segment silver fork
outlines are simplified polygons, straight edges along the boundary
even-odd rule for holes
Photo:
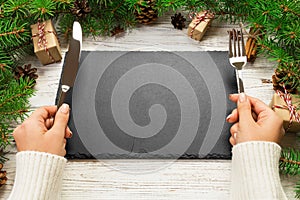
[[[247,58],[245,52],[245,48],[244,39],[242,31],[242,29],[239,30],[241,31],[236,31],[235,29],[231,29],[233,30],[229,31],[229,60],[230,64],[234,67],[236,71],[236,75],[238,87],[238,93],[240,93],[244,92],[244,88],[242,78],[242,72],[241,72],[243,68],[247,63]]]

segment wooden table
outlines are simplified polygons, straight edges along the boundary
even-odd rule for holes
[[[63,199],[68,199],[72,200],[79,199],[152,199],[157,199],[161,200],[166,199],[229,199],[229,191],[231,168],[231,160],[178,160],[162,169],[151,173],[143,174],[139,175],[121,172],[117,169],[121,166],[125,168],[134,165],[138,168],[159,164],[164,165],[166,160],[153,160],[149,161],[141,160],[107,160],[103,161],[81,160],[73,160],[68,162],[64,175],[62,193]],[[159,49],[195,51],[213,51],[217,50],[222,51],[227,51],[228,47],[228,41],[227,30],[237,26],[218,22],[214,22],[200,43],[188,37],[185,30],[175,30],[170,22],[170,15],[160,19],[154,24],[146,26],[139,26],[135,29],[117,37],[99,38],[84,38],[83,45],[83,50],[100,50],[113,51],[118,50],[123,51],[134,50],[146,47],[154,49]],[[28,57],[26,61],[34,66],[38,68],[39,77],[36,87],[36,96],[31,98],[31,104],[33,109],[45,105],[54,105],[55,98],[63,62],[46,66],[42,66],[35,57]],[[273,72],[275,63],[271,63],[264,58],[258,58],[253,65],[249,63],[245,68],[244,73],[244,82],[246,93],[252,96],[262,99],[265,103],[269,103],[273,95],[272,84],[268,83],[263,83],[261,79],[270,79]],[[8,156],[10,160],[5,165],[5,169],[8,173],[7,175],[9,179],[6,186],[0,188],[0,199],[6,199],[11,191],[15,174],[15,149],[14,147]],[[294,195],[294,188],[297,178],[285,177],[282,176],[282,183],[289,199],[293,199]],[[294,134],[289,134],[284,137],[283,146],[299,146]],[[67,49],[67,45],[62,43],[63,57]]]

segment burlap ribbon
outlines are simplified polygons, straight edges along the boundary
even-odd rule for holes
[[[38,26],[38,33],[34,34],[33,33],[32,39],[33,37],[37,37],[39,38],[38,41],[38,45],[40,48],[44,48],[45,51],[53,63],[54,61],[55,63],[55,60],[53,56],[51,54],[47,46],[48,44],[46,37],[47,32],[48,33],[53,33],[56,37],[56,32],[51,30],[45,30],[45,24],[46,24],[45,22],[41,23],[40,24],[40,20],[39,19],[37,24]]]
[[[292,100],[292,96],[287,91],[285,87],[285,85],[283,85],[284,90],[284,94],[282,91],[278,90],[276,92],[279,96],[284,101],[286,105],[274,105],[273,108],[285,109],[289,111],[290,116],[289,125],[287,129],[288,130],[290,128],[294,118],[296,122],[300,123],[300,117],[297,111],[297,106],[293,105]]]

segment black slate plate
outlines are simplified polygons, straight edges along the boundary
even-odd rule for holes
[[[74,86],[67,96],[66,101],[71,107],[71,115],[69,124],[74,136],[67,142],[67,158],[191,158],[217,158],[226,159],[231,157],[231,147],[228,141],[230,135],[229,131],[230,126],[225,119],[235,105],[228,100],[228,94],[237,92],[237,87],[234,69],[229,65],[227,52],[179,52],[151,51],[121,52],[94,51],[90,52],[82,52],[81,63]]]

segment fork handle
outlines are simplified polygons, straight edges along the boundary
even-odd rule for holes
[[[238,93],[244,93],[244,88],[242,75],[241,70],[237,70],[236,68],[236,77],[238,88]]]

